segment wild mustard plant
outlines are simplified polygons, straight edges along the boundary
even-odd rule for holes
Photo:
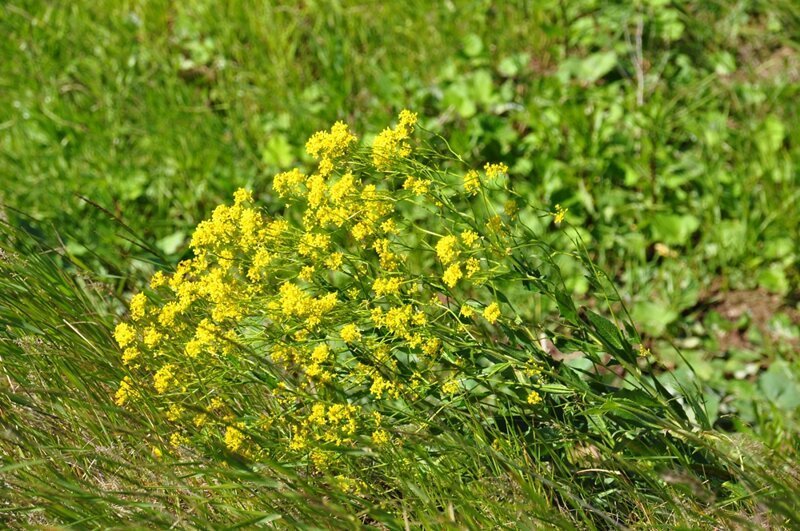
[[[414,138],[417,115],[403,110],[396,126],[379,133],[371,147],[363,148],[343,122],[314,135],[305,146],[317,163],[313,171],[291,170],[274,176],[271,189],[285,205],[282,215],[268,216],[247,190],[237,190],[231,205],[219,205],[191,238],[192,258],[180,263],[173,274],[155,273],[148,291],[132,297],[129,320],[119,323],[114,334],[129,372],[116,393],[116,404],[130,408],[154,402],[171,432],[153,434],[155,446],[171,453],[187,446],[201,453],[216,446],[255,462],[265,459],[303,467],[343,488],[361,491],[376,475],[390,485],[390,470],[408,466],[409,456],[376,466],[407,444],[425,441],[426,452],[436,453],[436,437],[443,430],[479,430],[470,435],[486,444],[486,452],[504,452],[520,463],[560,446],[566,453],[576,445],[609,444],[610,425],[632,422],[626,417],[587,424],[585,417],[605,399],[590,383],[619,380],[612,371],[577,372],[554,360],[544,346],[549,339],[581,351],[597,368],[607,363],[600,356],[608,355],[632,375],[640,374],[632,326],[624,332],[593,311],[578,312],[560,279],[554,251],[521,222],[521,214],[549,216],[526,205],[512,190],[505,164],[487,163],[482,172],[462,167],[460,159],[446,159]],[[533,310],[542,299],[550,300],[562,317],[545,323]],[[659,393],[638,381],[631,381],[658,407]],[[587,273],[601,285],[591,263],[585,262]],[[559,225],[567,211],[559,207],[554,215]],[[526,441],[511,444],[508,437]]]

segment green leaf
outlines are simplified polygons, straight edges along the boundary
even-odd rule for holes
[[[617,54],[613,51],[599,52],[589,56],[578,63],[575,74],[577,79],[585,83],[593,83],[604,76],[614,68],[617,63]]]
[[[155,245],[167,255],[174,255],[184,243],[186,235],[183,231],[177,231],[172,234],[161,239]]]
[[[121,199],[125,201],[132,201],[137,199],[143,195],[148,185],[149,179],[146,173],[142,172],[137,172],[132,174],[127,178],[121,181],[117,184]]]
[[[475,57],[481,54],[483,50],[484,46],[480,36],[473,34],[468,34],[463,41],[463,50],[464,54],[468,57]]]
[[[769,115],[758,130],[755,137],[755,142],[761,155],[770,155],[776,153],[782,146],[786,132],[784,124],[775,115]]]
[[[619,351],[623,350],[623,343],[620,331],[611,321],[589,309],[585,309],[586,315],[595,332],[601,341]]]
[[[638,323],[649,335],[657,337],[662,336],[665,331],[667,326],[673,322],[678,316],[677,312],[663,304],[649,301],[641,301],[634,304],[631,310],[631,314],[634,321]]]
[[[526,53],[521,53],[506,57],[499,62],[497,69],[500,74],[505,77],[516,77],[529,61],[531,57]]]
[[[468,89],[464,84],[459,82],[451,85],[444,91],[442,102],[443,108],[453,108],[461,118],[469,118],[475,115],[477,111],[477,106]]]
[[[687,244],[691,236],[700,227],[700,222],[698,218],[690,214],[681,215],[671,214],[655,214],[650,223],[651,234],[654,241],[661,242],[671,245],[683,245]]]
[[[572,324],[577,324],[578,320],[578,315],[573,301],[569,295],[564,291],[559,289],[555,291],[556,302],[562,317]]]
[[[790,411],[800,407],[800,384],[787,363],[781,359],[772,364],[769,368],[759,379],[758,385],[765,397],[774,403],[783,410]]]
[[[477,103],[485,105],[492,103],[494,92],[494,87],[492,78],[490,72],[484,69],[475,71],[471,79],[470,94]]]
[[[758,285],[771,292],[779,294],[786,294],[789,290],[789,281],[783,268],[783,267],[778,264],[774,264],[768,269],[761,271],[758,276]]]
[[[295,158],[293,148],[285,136],[281,134],[273,134],[268,139],[265,146],[262,151],[261,156],[264,163],[268,165],[280,168],[284,168],[291,165]]]

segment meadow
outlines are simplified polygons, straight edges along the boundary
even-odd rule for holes
[[[792,0],[603,3],[595,1],[309,2],[109,1],[57,3],[13,0],[0,6],[0,435],[0,522],[11,527],[67,527],[540,528],[795,528],[800,515],[800,246],[800,8]]]

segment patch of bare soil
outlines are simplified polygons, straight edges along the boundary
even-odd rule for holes
[[[738,55],[738,62],[743,68],[739,69],[734,77],[741,81],[754,81],[769,82],[776,81],[794,83],[800,81],[800,52],[788,46],[781,46],[773,49],[750,44],[746,44],[740,47]]]
[[[748,317],[750,325],[755,327],[764,336],[776,341],[786,341],[786,337],[776,337],[774,332],[769,325],[770,321],[777,313],[787,314],[794,324],[800,324],[800,311],[787,305],[785,299],[781,296],[763,289],[723,291],[719,287],[719,283],[715,283],[706,295],[701,298],[708,309],[713,309],[729,322],[737,322],[744,316]],[[753,347],[746,336],[746,330],[733,329],[727,332],[719,338],[720,348],[724,351],[734,348],[748,348]]]

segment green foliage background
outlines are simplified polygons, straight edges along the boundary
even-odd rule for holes
[[[16,236],[3,238],[5,251],[31,257],[54,247],[68,270],[93,270],[109,293],[121,300],[157,267],[173,265],[184,256],[192,228],[241,185],[253,188],[258,199],[278,211],[269,183],[277,170],[308,163],[303,144],[308,135],[342,118],[357,131],[380,131],[402,107],[419,112],[424,128],[443,134],[468,161],[507,161],[514,186],[545,210],[562,203],[596,261],[612,276],[663,368],[663,383],[671,388],[696,388],[719,427],[756,434],[768,447],[779,449],[796,442],[800,386],[798,291],[800,168],[800,8],[791,0],[601,2],[597,1],[309,2],[49,2],[11,0],[0,7],[0,201],[5,221],[42,242],[42,247],[22,246]],[[566,283],[578,294],[587,292],[586,278],[576,269]],[[6,301],[2,322],[7,326],[15,315]]]

